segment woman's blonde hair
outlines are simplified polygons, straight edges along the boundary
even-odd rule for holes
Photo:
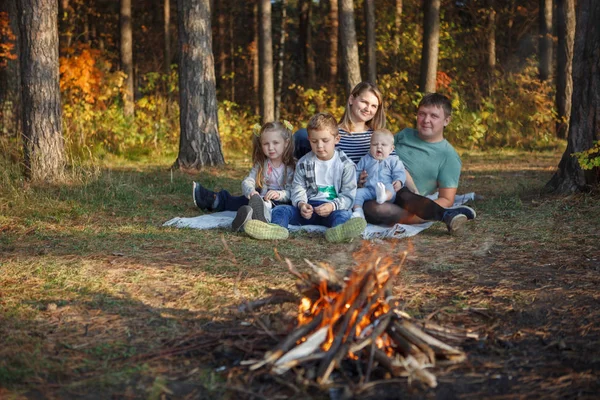
[[[374,130],[382,128],[385,128],[386,123],[386,119],[382,93],[375,84],[364,81],[355,86],[350,95],[354,98],[359,96],[366,91],[368,91],[375,95],[379,102],[379,106],[373,118],[365,123],[369,129]],[[350,105],[348,101],[338,126],[351,134],[353,127],[353,125],[350,114]]]
[[[263,133],[267,131],[278,131],[286,143],[282,156],[282,161],[284,165],[283,184],[287,184],[288,171],[293,171],[295,168],[296,161],[294,157],[294,141],[292,137],[291,129],[287,128],[282,122],[268,122],[263,125],[258,134],[253,134],[253,148],[252,159],[253,165],[259,166],[258,167],[256,178],[256,186],[261,189],[264,185],[264,165],[267,158],[262,149],[261,138]]]

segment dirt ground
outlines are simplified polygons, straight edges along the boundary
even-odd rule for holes
[[[331,247],[314,237],[299,235],[282,244],[257,243],[241,234],[218,232],[182,233],[177,229],[135,230],[148,222],[143,216],[132,216],[128,224],[114,225],[108,216],[107,230],[89,228],[89,220],[79,214],[66,222],[51,221],[42,229],[28,226],[25,218],[3,224],[0,290],[0,399],[400,399],[443,399],[598,398],[600,394],[600,200],[597,193],[558,198],[541,192],[557,163],[559,154],[524,154],[463,156],[464,168],[460,192],[474,191],[483,197],[472,205],[479,214],[462,235],[452,237],[440,223],[410,239],[378,241],[368,251],[397,255],[408,250],[408,258],[392,291],[401,308],[418,320],[427,320],[476,332],[480,338],[458,344],[468,354],[465,363],[431,368],[439,383],[434,389],[409,379],[387,379],[384,375],[362,388],[355,385],[350,366],[342,384],[323,389],[304,380],[304,372],[298,369],[280,377],[269,375],[265,370],[251,371],[240,362],[260,358],[293,328],[296,304],[270,305],[251,312],[240,312],[239,305],[265,296],[269,288],[294,291],[294,279],[274,256],[273,248],[299,266],[306,259],[328,261],[343,271],[354,263],[352,254],[362,246],[358,242]],[[149,199],[149,205],[168,202],[179,208],[183,198],[178,188]],[[167,220],[173,208],[154,216],[155,222]],[[77,234],[64,233],[59,226],[68,223]]]

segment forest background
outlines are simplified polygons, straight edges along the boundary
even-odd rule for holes
[[[527,149],[557,149],[564,145],[569,119],[572,88],[571,67],[575,29],[574,1],[561,1],[556,10],[551,0],[535,2],[499,1],[418,1],[414,0],[346,1],[211,1],[212,44],[218,112],[218,134],[225,155],[249,154],[251,126],[264,119],[265,80],[275,83],[267,94],[272,117],[286,119],[299,129],[317,111],[328,110],[341,117],[349,86],[361,79],[375,81],[384,93],[389,128],[394,132],[413,124],[415,107],[424,91],[438,91],[451,97],[455,111],[452,125],[445,135],[456,146],[471,149],[507,147]],[[72,160],[116,155],[134,159],[148,155],[176,155],[180,129],[178,69],[178,11],[193,2],[145,1],[60,0],[59,5],[60,89],[62,128],[68,156]],[[20,144],[19,62],[16,56],[17,29],[15,1],[7,1],[0,15],[0,57],[2,142],[14,160],[22,159]],[[261,57],[259,46],[267,33],[271,58]]]

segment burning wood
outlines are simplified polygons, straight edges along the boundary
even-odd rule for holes
[[[344,360],[359,360],[361,380],[363,384],[369,380],[372,372],[379,368],[385,370],[393,377],[404,376],[419,380],[432,387],[438,385],[435,376],[426,369],[440,363],[458,363],[465,359],[464,352],[441,341],[445,340],[459,340],[477,336],[454,328],[447,328],[429,323],[418,323],[405,313],[394,308],[388,296],[406,256],[406,251],[401,262],[395,264],[390,257],[372,257],[341,276],[330,265],[323,263],[315,264],[308,262],[311,272],[301,273],[286,259],[289,270],[298,278],[297,288],[303,297],[299,304],[298,325],[276,348],[265,354],[264,359],[251,365],[252,371],[266,366],[275,374],[283,374],[293,368],[302,367],[313,372],[307,375],[313,376],[320,385],[332,384],[332,375],[335,369],[341,369]],[[361,371],[366,365],[366,372]]]

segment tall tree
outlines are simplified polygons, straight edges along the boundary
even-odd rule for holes
[[[375,84],[376,82],[376,42],[375,19],[375,7],[374,0],[364,0],[364,9],[366,25],[367,63],[367,77],[369,81]]]
[[[19,0],[17,4],[20,36],[20,62],[22,86],[24,158],[25,176],[33,181],[54,181],[62,179],[65,165],[64,142],[61,121],[62,113],[59,84],[58,2],[54,0]]]
[[[344,74],[344,80],[346,91],[346,95],[350,94],[352,90],[361,80],[360,68],[356,35],[354,8],[352,0],[339,0],[340,41],[342,52],[342,62]]]
[[[277,76],[277,80],[275,96],[275,120],[280,120],[280,115],[281,101],[283,85],[283,77],[284,63],[285,53],[286,25],[286,21],[287,15],[286,11],[287,5],[287,0],[281,0],[281,15],[280,36],[278,53]]]
[[[558,116],[556,131],[559,138],[566,138],[568,130],[568,123],[571,112],[571,104],[573,87],[572,76],[572,69],[573,49],[575,33],[575,0],[557,0],[557,32],[558,36],[557,57],[556,84],[556,105]]]
[[[134,88],[133,65],[133,48],[132,25],[131,0],[120,0],[120,45],[121,69],[126,76],[125,81],[125,85],[123,93],[124,114],[129,117],[133,116],[134,112]]]
[[[492,0],[488,0],[487,15],[487,27],[486,31],[487,35],[487,70],[492,74],[496,67],[496,13],[493,2]]]
[[[259,0],[259,42],[260,96],[260,111],[262,123],[273,121],[275,116],[274,103],[274,78],[273,61],[272,38],[271,4],[270,0]]]
[[[579,0],[574,48],[573,65],[573,85],[572,110],[567,141],[567,147],[558,166],[558,170],[547,185],[557,193],[567,193],[585,190],[592,186],[598,186],[600,182],[600,170],[597,166],[594,170],[582,170],[576,158],[571,155],[576,152],[581,152],[592,148],[594,141],[600,140],[600,54],[598,50],[600,46],[600,2],[596,0]]]
[[[328,19],[329,17],[328,32],[329,43],[328,66],[328,87],[333,91],[337,81],[338,67],[338,55],[339,33],[339,21],[338,0],[329,0],[329,12]]]
[[[424,18],[423,39],[421,65],[421,69],[419,85],[420,91],[424,93],[436,92],[436,80],[439,49],[440,11],[440,0],[425,0],[424,5]]]
[[[205,166],[222,165],[224,161],[218,129],[218,109],[211,32],[210,5],[209,0],[178,0],[178,23],[180,58],[179,69],[180,113],[180,136],[179,155],[173,167],[184,169],[199,169]]]
[[[552,48],[553,44],[552,35],[552,0],[539,0],[539,72],[540,80],[544,81],[550,78],[552,71]]]
[[[300,0],[300,15],[299,28],[300,32],[299,47],[299,51],[301,63],[300,70],[304,72],[305,78],[305,85],[308,87],[314,87],[316,80],[316,69],[312,46],[312,22],[311,24],[313,8],[312,5],[312,0]]]
[[[259,26],[260,18],[259,20],[258,2],[259,0],[255,0],[253,7],[253,16],[254,21],[253,25],[254,29],[254,38],[251,44],[251,53],[253,69],[253,91],[256,95],[252,98],[255,99],[255,113],[260,115],[260,74],[259,51]]]
[[[394,31],[393,36],[395,45],[393,50],[396,55],[399,53],[401,40],[401,26],[403,6],[403,0],[395,0],[395,6]]]
[[[163,5],[163,9],[164,23],[163,27],[164,43],[164,68],[165,74],[170,75],[171,55],[171,51],[170,28],[170,0],[164,0]]]
[[[5,47],[6,54],[3,54],[2,48],[0,48],[0,135],[7,134],[11,136],[18,137],[21,132],[21,122],[22,120],[20,112],[21,108],[21,88],[18,53],[19,55],[19,32],[16,3],[16,0],[8,0],[0,3],[0,40],[4,39],[7,43],[3,43]]]

